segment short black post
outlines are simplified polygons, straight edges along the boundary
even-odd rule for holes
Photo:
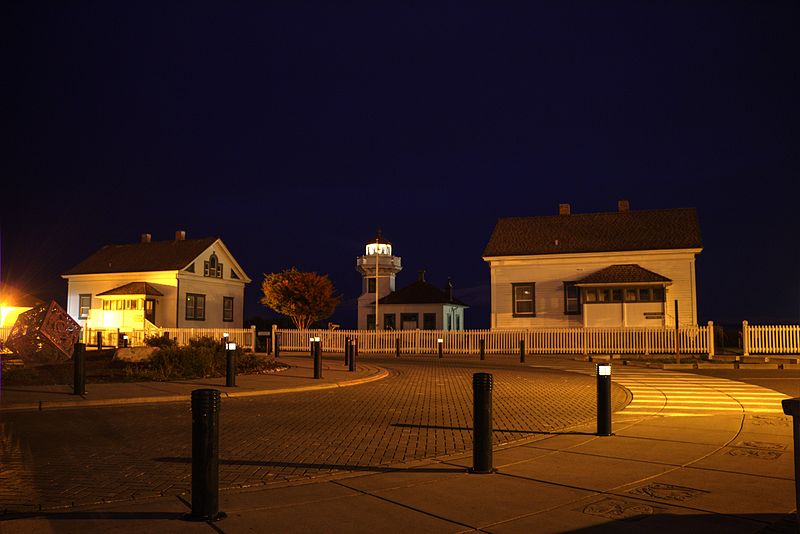
[[[117,330],[117,348],[121,348],[122,346],[122,338],[119,327]]]
[[[399,358],[400,356],[400,340],[398,336],[395,341],[395,354],[396,358]]]
[[[357,369],[357,362],[356,364],[357,356],[357,339],[353,339],[351,342],[351,346],[349,364],[349,371],[354,373]]]
[[[479,339],[479,349],[480,359],[481,361],[485,360],[485,340],[486,339],[483,338]]]
[[[469,472],[479,474],[493,473],[492,428],[492,397],[493,375],[489,373],[473,373],[473,465]]]
[[[123,335],[123,348],[128,348],[129,339],[127,335]]]
[[[277,332],[275,334],[275,352],[274,356],[277,360],[280,356],[280,350],[281,334]]]
[[[608,436],[612,435],[611,400],[611,365],[602,363],[597,365],[597,435],[602,436]]]
[[[191,483],[192,511],[185,519],[199,521],[216,521],[224,518],[225,514],[219,511],[219,429],[220,391],[215,389],[199,389],[192,391],[191,397],[192,425],[192,478]]]
[[[103,335],[101,331],[96,332],[96,338],[97,350],[101,350],[103,345]]]
[[[443,338],[439,338],[437,339],[438,347],[438,358],[443,358]]]
[[[73,395],[83,395],[86,393],[85,388],[85,343],[77,343],[74,345],[73,360],[74,371],[73,390]]]
[[[312,344],[313,351],[314,375],[314,379],[321,379],[322,377],[321,345],[320,338],[315,338]]]
[[[226,358],[226,387],[235,387],[236,385],[237,372],[236,368],[235,343],[230,343],[226,342],[225,346]]]
[[[349,366],[350,353],[351,347],[351,340],[350,336],[345,338],[344,347],[344,364],[345,366]]]
[[[794,461],[795,491],[796,503],[796,516],[798,532],[800,529],[800,398],[782,399],[782,406],[784,414],[793,416],[793,439]]]
[[[521,339],[519,342],[519,347],[520,363],[525,363],[525,344],[524,340]]]

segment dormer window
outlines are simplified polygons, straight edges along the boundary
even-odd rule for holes
[[[215,253],[213,253],[208,260],[204,262],[204,276],[209,277],[222,278],[223,269],[223,265],[219,262]]]

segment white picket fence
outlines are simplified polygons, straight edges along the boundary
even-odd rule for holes
[[[439,339],[442,339],[442,353],[452,355],[479,354],[481,339],[486,354],[518,354],[523,341],[526,354],[562,354],[633,353],[644,354],[675,353],[675,328],[543,328],[526,330],[480,330],[458,331],[434,330],[369,331],[349,330],[299,330],[277,329],[273,331],[279,335],[281,351],[304,351],[310,349],[310,338],[319,337],[324,352],[343,352],[346,337],[357,339],[359,353],[372,354],[392,354],[396,352],[398,344],[401,355],[423,355],[438,354]],[[678,332],[678,346],[681,353],[690,354],[714,354],[713,322],[706,326],[693,326],[681,327]]]
[[[199,328],[157,328],[141,329],[123,332],[116,329],[99,329],[83,328],[81,340],[89,346],[96,346],[98,332],[102,337],[102,346],[115,347],[122,346],[121,336],[128,335],[128,347],[144,346],[146,337],[161,337],[166,336],[177,341],[178,345],[188,345],[190,340],[205,337],[222,340],[224,333],[228,334],[229,342],[246,349],[255,350],[255,344],[256,334],[255,327],[245,329]]]
[[[743,351],[745,356],[752,354],[795,354],[800,353],[800,325],[749,325],[747,321],[743,321],[742,336]]]

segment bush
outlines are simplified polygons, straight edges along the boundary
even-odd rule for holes
[[[209,337],[204,337],[191,340],[189,346],[179,347],[174,343],[162,345],[146,364],[149,377],[156,380],[167,380],[193,378],[208,378],[224,375],[226,368],[226,353],[220,341]],[[243,358],[243,352],[239,347],[234,351],[238,362]],[[241,369],[241,365],[237,365],[237,369]]]
[[[173,348],[177,347],[177,343],[175,339],[171,339],[163,336],[149,336],[144,338],[144,343],[148,346],[152,347],[165,348]]]

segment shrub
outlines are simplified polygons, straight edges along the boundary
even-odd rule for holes
[[[175,339],[171,339],[163,336],[149,336],[145,337],[144,341],[146,345],[151,347],[166,348],[172,348],[177,347],[177,343]]]

